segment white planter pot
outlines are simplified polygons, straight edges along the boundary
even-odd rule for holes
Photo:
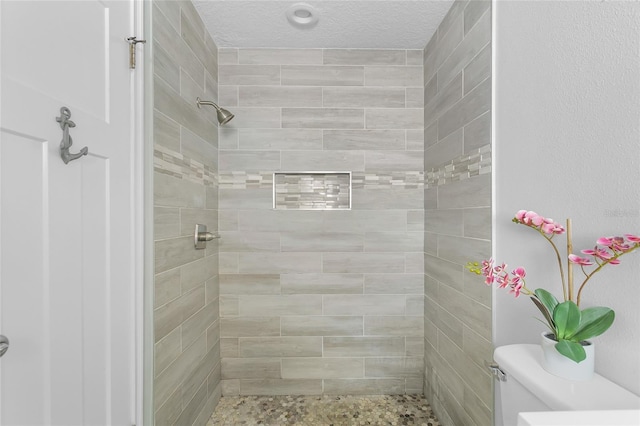
[[[583,347],[586,353],[586,359],[578,363],[560,354],[555,348],[556,341],[545,336],[548,332],[541,333],[541,345],[543,353],[542,367],[551,374],[570,380],[581,381],[589,380],[594,376],[595,356],[594,344],[588,341],[584,342]]]

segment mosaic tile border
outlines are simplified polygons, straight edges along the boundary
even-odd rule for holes
[[[433,168],[425,173],[425,187],[435,187],[481,175],[491,173],[492,169],[492,164],[491,145],[487,144],[479,148],[473,152],[456,158],[449,162],[443,164],[436,168]]]
[[[487,144],[471,153],[456,158],[426,172],[416,171],[380,172],[375,173],[359,172],[352,172],[352,189],[387,189],[391,188],[406,189],[415,189],[436,187],[492,172],[491,145]],[[274,171],[263,171],[253,172],[237,171],[217,173],[215,169],[162,146],[156,146],[154,150],[154,171],[208,186],[219,185],[221,189],[243,189],[252,188],[273,189],[273,183]]]
[[[388,189],[392,188],[407,189],[431,188],[489,173],[492,171],[491,145],[487,144],[468,154],[463,155],[427,171],[402,171],[369,173],[365,172],[352,172],[352,189]],[[234,171],[232,172],[221,172],[218,177],[221,189],[273,188],[273,171],[246,172],[242,171]]]
[[[422,188],[424,184],[423,180],[424,172],[418,171],[411,171],[407,172],[392,172],[376,173],[352,172],[352,189],[386,189],[394,187],[401,189],[413,189]],[[220,189],[272,188],[274,172],[221,172],[219,176]]]
[[[185,179],[204,186],[215,186],[218,184],[216,170],[210,167],[170,149],[157,145],[154,149],[154,171],[172,176],[181,179]]]

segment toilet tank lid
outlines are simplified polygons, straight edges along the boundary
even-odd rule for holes
[[[494,359],[501,369],[507,373],[507,380],[516,380],[553,410],[569,411],[578,410],[607,410],[640,409],[640,397],[603,377],[596,373],[590,381],[573,381],[561,378],[551,374],[544,370],[541,364],[543,355],[540,345],[526,344],[515,344],[496,348],[494,352]]]

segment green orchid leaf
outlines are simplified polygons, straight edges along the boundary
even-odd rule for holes
[[[566,301],[558,304],[553,311],[553,319],[556,326],[557,333],[556,334],[558,339],[564,339],[569,338],[575,334],[580,324],[581,314],[579,309],[575,303],[571,301]]]
[[[586,359],[586,353],[582,345],[576,342],[572,342],[567,340],[560,340],[555,346],[556,350],[561,354],[577,363],[578,363]]]
[[[531,299],[533,302],[543,315],[547,323],[547,324],[553,333],[555,334],[556,330],[555,328],[555,324],[552,317],[551,311],[549,311],[545,305],[536,297],[531,295]]]
[[[555,296],[549,292],[543,289],[539,288],[534,291],[534,293],[542,304],[545,306],[549,313],[553,313],[555,308],[559,303]]]
[[[580,325],[573,336],[571,340],[578,341],[586,340],[600,335],[607,331],[614,321],[615,317],[615,313],[612,309],[604,307],[593,307],[584,309],[581,313]]]

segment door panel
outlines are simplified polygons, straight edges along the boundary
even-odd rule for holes
[[[11,340],[10,350],[0,360],[0,425],[37,424],[77,425],[84,424],[132,424],[135,406],[135,318],[133,166],[134,146],[131,129],[131,72],[128,68],[128,46],[124,39],[132,34],[131,1],[0,1],[2,57],[1,79],[0,202],[0,332]],[[87,146],[90,153],[65,165],[58,154],[63,131],[56,121],[62,106],[69,107],[75,127],[70,128],[72,154]]]

